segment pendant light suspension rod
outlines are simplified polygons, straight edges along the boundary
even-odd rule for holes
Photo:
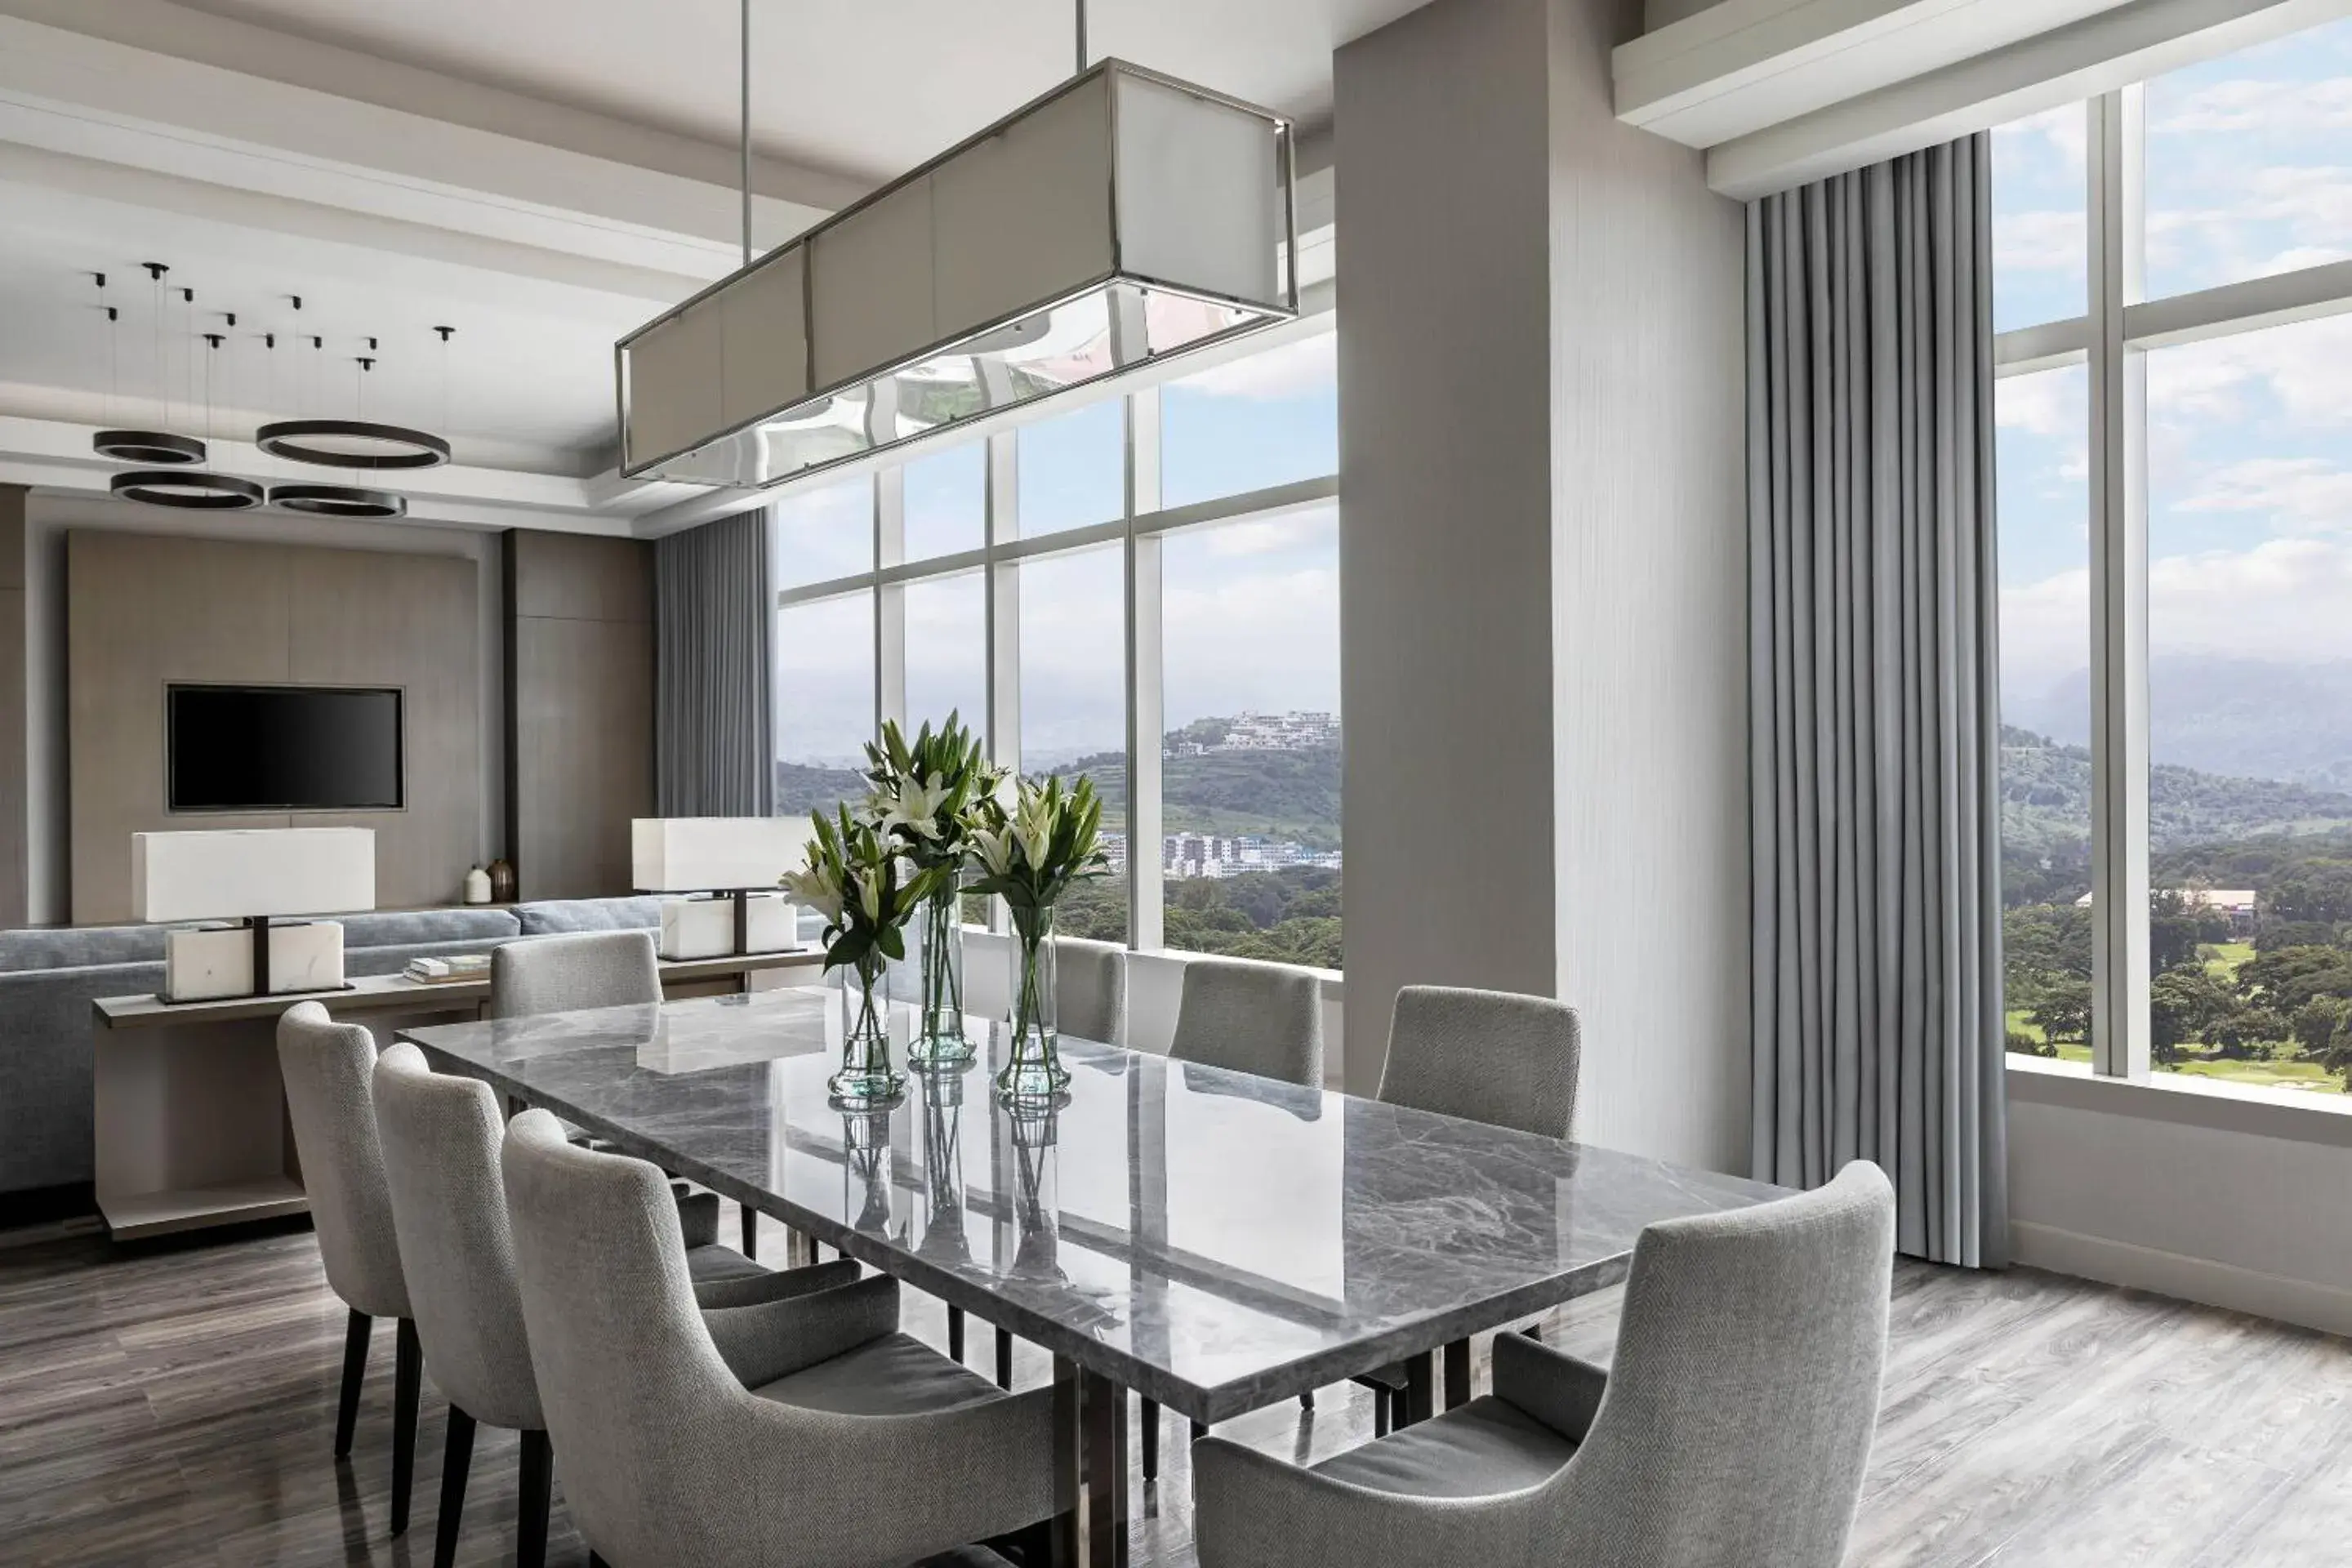
[[[1083,74],[1090,64],[1087,29],[1087,0],[1076,0],[1076,74]]]
[[[753,256],[751,131],[751,0],[740,0],[740,138],[741,225],[741,262],[748,268]]]

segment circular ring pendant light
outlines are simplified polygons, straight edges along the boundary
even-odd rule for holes
[[[147,504],[183,510],[245,510],[262,505],[267,498],[261,486],[248,479],[208,471],[163,469],[128,471],[112,476],[109,483],[112,494]]]
[[[133,429],[101,429],[92,437],[93,451],[106,458],[149,468],[203,463],[209,450],[203,440],[159,430]],[[162,278],[170,269],[164,263],[142,263],[154,285],[155,357],[159,409],[163,408],[163,310]],[[119,394],[120,327],[118,308],[105,307],[110,326],[110,402]],[[102,272],[94,275],[102,300],[107,279]]]
[[[158,431],[127,430],[101,430],[92,437],[93,450],[100,455],[117,461],[151,466],[194,464],[204,462],[208,451],[201,440]]]
[[[311,515],[352,519],[388,519],[404,516],[408,508],[405,498],[390,492],[362,488],[332,484],[290,483],[271,486],[267,495],[270,504],[283,510]]]
[[[329,418],[276,421],[257,430],[257,446],[273,457],[319,466],[378,470],[415,469],[438,467],[450,461],[451,447],[446,439],[425,432],[366,420]]]

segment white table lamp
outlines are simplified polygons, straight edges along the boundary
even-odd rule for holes
[[[792,904],[775,889],[785,872],[800,865],[813,828],[806,817],[635,818],[632,826],[633,885],[640,893],[727,894],[726,899],[673,899],[663,903],[661,952],[666,959],[683,959],[786,950],[799,945]]]
[[[339,827],[134,833],[132,860],[133,902],[140,920],[153,922],[240,920],[251,933],[215,930],[172,931],[166,937],[166,999],[173,1001],[286,991],[341,988],[343,983],[341,926],[330,921],[272,927],[276,919],[373,909],[375,902],[375,853],[373,829]]]

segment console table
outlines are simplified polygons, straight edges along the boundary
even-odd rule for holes
[[[288,1120],[275,1046],[275,1020],[298,1002],[317,1001],[332,1016],[367,1024],[384,1041],[397,1027],[479,1017],[491,991],[487,979],[423,984],[400,975],[357,977],[343,990],[169,1003],[153,994],[99,998],[92,1003],[96,1196],[111,1237],[125,1240],[306,1213],[308,1205]],[[823,955],[814,950],[661,963],[665,996],[682,999],[817,980]]]

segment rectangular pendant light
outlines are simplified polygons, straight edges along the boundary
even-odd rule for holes
[[[622,339],[615,348],[623,473],[625,477],[760,488],[1048,396],[1297,315],[1293,126],[1285,117],[1108,58]]]

